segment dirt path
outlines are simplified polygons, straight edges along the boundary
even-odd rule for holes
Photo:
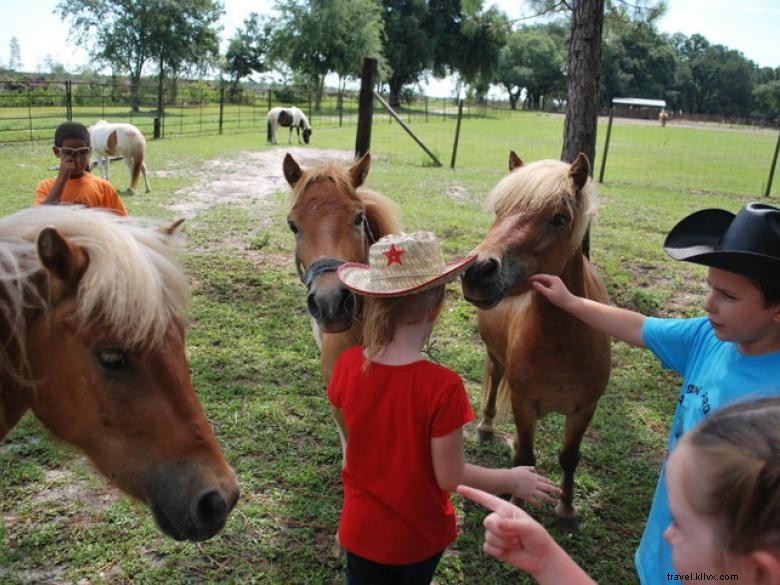
[[[229,204],[250,207],[268,205],[271,194],[290,189],[282,173],[283,160],[288,151],[304,168],[330,160],[336,160],[344,163],[352,160],[354,154],[344,151],[296,147],[294,148],[277,148],[260,151],[245,151],[234,157],[211,160],[206,170],[195,170],[196,182],[194,186],[176,191],[176,202],[166,207],[177,217],[192,218],[213,206]]]

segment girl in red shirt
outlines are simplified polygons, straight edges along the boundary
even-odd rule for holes
[[[337,417],[343,420],[348,430],[346,460],[342,473],[344,496],[338,539],[347,552],[347,584],[378,583],[429,584],[444,550],[456,538],[456,522],[449,495],[460,483],[498,494],[508,493],[535,504],[559,494],[560,490],[546,478],[536,474],[532,468],[491,469],[465,463],[463,453],[463,426],[475,418],[461,378],[453,371],[424,359],[421,351],[442,308],[445,283],[459,275],[474,259],[473,255],[445,265],[437,239],[429,232],[387,236],[371,246],[368,265],[348,263],[338,267],[339,278],[351,290],[366,297],[364,308],[364,345],[345,350],[338,360],[327,391]]]

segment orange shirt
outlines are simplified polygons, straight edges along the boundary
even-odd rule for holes
[[[127,212],[121,200],[117,191],[110,182],[86,172],[82,177],[68,179],[64,187],[60,202],[64,203],[79,204],[89,207],[108,209],[120,215],[126,216]],[[56,180],[55,177],[40,181],[36,189],[35,200],[36,205],[41,204],[48,195]]]

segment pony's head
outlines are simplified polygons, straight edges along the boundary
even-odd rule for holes
[[[0,220],[3,256],[0,296],[5,302],[0,327],[3,340],[0,417],[9,429],[28,407],[54,435],[82,450],[102,473],[125,492],[145,502],[165,534],[177,539],[203,540],[219,532],[239,496],[235,476],[222,455],[211,427],[192,388],[184,347],[184,316],[190,296],[186,278],[175,258],[174,228],[159,229],[103,211],[65,206],[38,206]],[[7,260],[18,258],[15,267]]]
[[[495,220],[484,239],[475,250],[477,259],[464,274],[462,282],[464,297],[479,308],[488,309],[498,304],[505,296],[518,295],[528,290],[527,278],[536,273],[560,274],[571,257],[580,253],[583,237],[596,208],[595,192],[589,177],[589,162],[583,153],[571,164],[553,160],[544,160],[525,165],[513,151],[510,155],[510,173],[495,186],[488,198],[488,205],[495,213]]]
[[[358,311],[358,301],[354,294],[341,284],[335,273],[336,268],[343,262],[366,262],[369,246],[381,236],[399,230],[390,201],[380,194],[358,189],[364,182],[370,168],[370,156],[367,152],[362,158],[347,168],[335,163],[329,163],[304,171],[289,153],[285,157],[283,165],[284,174],[293,191],[291,208],[288,217],[288,224],[295,237],[295,256],[298,273],[308,290],[307,305],[310,313],[325,333],[336,333],[350,328]]]
[[[303,137],[305,144],[309,144],[312,133],[312,131],[311,127],[309,127],[303,129]]]

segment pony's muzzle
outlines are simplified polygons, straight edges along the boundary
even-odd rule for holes
[[[225,524],[228,516],[235,504],[238,498],[238,490],[232,497],[228,497],[219,490],[211,490],[201,495],[195,502],[192,515],[199,530],[207,538],[219,532]]]
[[[351,325],[357,311],[357,298],[350,290],[338,286],[335,290],[331,290],[324,294],[320,294],[318,290],[314,289],[307,296],[307,307],[311,315],[317,322],[324,332],[335,333],[348,329]]]

